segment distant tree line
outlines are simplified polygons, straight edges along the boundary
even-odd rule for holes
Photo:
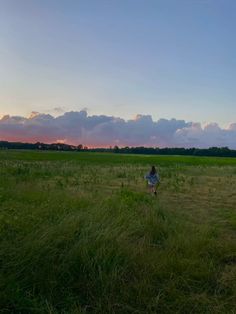
[[[66,151],[78,151],[85,150],[88,148],[87,147],[80,144],[76,146],[63,143],[57,143],[47,144],[38,142],[33,144],[33,143],[10,142],[6,141],[0,141],[0,149],[21,149],[40,150],[47,150]]]
[[[0,141],[0,149],[18,149],[43,150],[66,151],[80,151],[101,152],[105,152],[127,154],[135,154],[158,155],[179,155],[202,156],[207,156],[230,157],[236,157],[236,150],[232,150],[227,147],[213,147],[201,149],[202,148],[169,148],[147,147],[120,147],[116,146],[107,148],[89,148],[80,144],[76,146],[63,143],[57,143],[47,144],[38,142],[33,144],[33,143],[10,142],[6,141]]]
[[[169,148],[147,147],[125,147],[119,148],[118,146],[114,146],[116,147],[90,149],[90,151],[104,152],[108,151],[116,153],[133,154],[159,155],[179,155],[202,156],[208,156],[229,157],[236,157],[236,150],[232,150],[227,147],[212,147],[204,149],[196,148]]]
[[[231,150],[227,147],[211,147],[206,149],[194,148],[154,148],[136,147],[132,148],[132,147],[128,149],[130,153],[138,154],[142,154],[144,153],[148,154],[169,155],[182,155],[203,156],[212,156],[231,157],[236,157],[236,150]],[[126,153],[126,148],[122,148],[117,150],[120,151]]]

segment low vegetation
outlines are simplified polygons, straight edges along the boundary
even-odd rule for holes
[[[176,156],[147,156],[92,153],[0,151],[0,313],[141,313],[236,313],[236,159]],[[153,163],[160,171],[161,181],[157,198],[147,193],[147,189],[143,177]]]

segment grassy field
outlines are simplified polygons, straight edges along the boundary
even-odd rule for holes
[[[101,314],[112,313],[236,313],[236,159],[220,158],[165,156],[141,156],[87,153],[0,151],[0,313],[97,313]],[[148,193],[143,177],[152,164],[156,165],[162,177],[157,199]]]

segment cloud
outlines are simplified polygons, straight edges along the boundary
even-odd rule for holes
[[[101,115],[96,115],[88,116],[86,109],[75,112],[71,111],[55,117],[49,114],[43,114],[36,112],[32,112],[28,118],[24,117],[4,115],[0,121],[0,140],[17,141],[34,142],[41,141],[47,143],[57,142],[62,138],[64,142],[77,145],[81,143],[90,146],[111,146],[115,145],[124,146],[148,146],[171,147],[197,147],[226,146],[236,149],[236,123],[230,124],[228,128],[223,129],[216,123],[211,123],[204,126],[199,123],[191,122],[187,122],[183,120],[171,119],[160,119],[154,122],[151,115],[137,115],[134,119],[128,120],[111,116]]]
[[[233,149],[236,149],[236,129],[232,123],[229,128],[225,129],[220,128],[217,123],[213,123],[207,124],[204,128],[198,123],[193,123],[190,126],[180,129],[175,132],[175,142],[178,147],[181,143],[185,147],[201,147],[206,148],[210,146],[215,146],[222,147],[227,146]]]
[[[53,108],[53,111],[58,114],[61,114],[65,112],[65,109],[62,107],[57,107]]]
[[[58,107],[51,108],[45,111],[49,114],[55,115],[57,116],[62,114],[66,112],[66,108],[63,106],[56,106]]]

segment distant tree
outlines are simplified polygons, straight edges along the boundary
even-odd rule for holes
[[[113,149],[114,154],[115,153],[119,153],[119,148],[116,144]]]
[[[80,143],[77,147],[78,152],[79,151],[83,150],[83,145],[81,144]]]

